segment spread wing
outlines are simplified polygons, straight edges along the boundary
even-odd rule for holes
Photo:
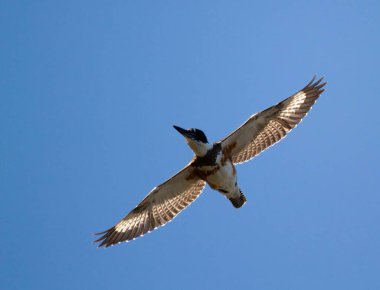
[[[154,188],[132,211],[113,227],[97,235],[102,235],[96,242],[100,242],[99,247],[105,246],[105,247],[125,241],[132,240],[149,232],[160,226],[164,225],[175,217],[201,194],[206,183],[195,175],[191,166],[188,165],[174,176],[162,184]]]
[[[323,88],[326,83],[322,83],[322,78],[315,82],[315,76],[303,89],[274,106],[254,115],[249,119],[240,127],[223,140],[221,140],[222,148],[231,154],[232,160],[235,164],[244,162],[253,158],[263,151],[279,141],[286,136],[286,134],[296,127],[311,108],[323,91]]]

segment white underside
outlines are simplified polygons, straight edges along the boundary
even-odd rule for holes
[[[213,171],[217,166],[219,169],[215,174],[207,176],[206,180],[211,187],[217,190],[228,198],[236,198],[240,196],[240,190],[237,185],[237,181],[236,174],[234,176],[234,166],[231,161],[227,161],[223,166],[221,165],[222,153],[220,153],[217,157],[216,161],[217,165],[213,166],[205,166],[199,169],[206,172],[209,171]],[[209,150],[212,149],[213,144],[199,142],[188,138],[186,138],[187,143],[197,156],[201,157],[206,155]]]
[[[240,191],[237,185],[237,178],[234,174],[233,165],[231,162],[227,162],[221,167],[220,160],[220,156],[218,156],[217,163],[220,169],[214,174],[207,177],[207,181],[211,187],[216,186],[216,189],[225,191],[227,192],[218,191],[224,195],[228,198],[235,198],[240,196]],[[203,168],[206,170],[211,170],[216,167],[208,166]]]

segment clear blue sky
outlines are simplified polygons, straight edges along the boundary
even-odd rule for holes
[[[379,127],[380,1],[17,1],[0,1],[0,289],[258,289],[263,290],[294,289],[380,289],[380,217],[379,164],[380,132]],[[133,242],[106,249],[97,249],[92,234],[110,227],[127,213],[155,186],[182,168],[193,155],[182,138],[171,126],[196,127],[204,130],[210,140],[219,140],[256,112],[265,109],[302,88],[315,73],[328,81],[326,91],[303,122],[287,138],[252,161],[238,167],[239,182],[249,202],[238,211],[221,195],[207,188],[198,200],[167,226]]]

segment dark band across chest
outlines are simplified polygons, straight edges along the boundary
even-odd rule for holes
[[[205,166],[211,166],[216,165],[217,156],[220,154],[221,150],[221,145],[220,143],[216,143],[207,153],[205,156],[201,157],[197,156],[191,165],[197,168]]]

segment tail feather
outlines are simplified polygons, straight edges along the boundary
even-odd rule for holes
[[[246,202],[247,201],[246,198],[242,192],[240,192],[242,194],[239,197],[235,198],[229,198],[229,199],[234,207],[237,208],[239,208],[243,206]]]

